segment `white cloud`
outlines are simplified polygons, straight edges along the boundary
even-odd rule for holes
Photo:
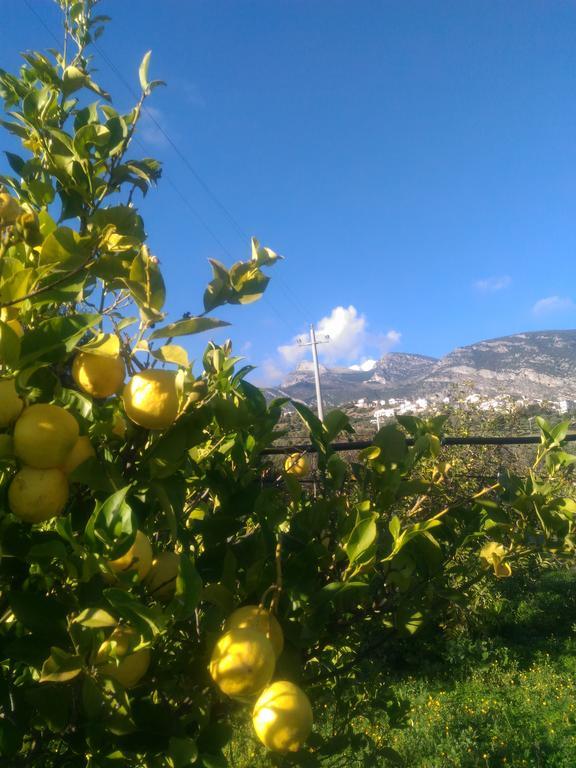
[[[474,284],[474,286],[480,293],[495,293],[508,287],[512,283],[512,278],[506,274],[502,276],[494,276],[477,280]]]
[[[365,359],[362,363],[349,366],[350,370],[361,371],[367,372],[373,370],[377,363],[377,361],[373,359]]]
[[[541,315],[553,313],[572,311],[576,309],[576,305],[572,299],[568,297],[550,296],[539,300],[533,305],[532,310],[533,314],[537,315]]]
[[[279,365],[273,358],[267,358],[259,365],[254,373],[254,381],[259,386],[273,386],[281,383],[286,374],[286,370]]]
[[[359,314],[356,308],[351,305],[347,308],[341,306],[335,307],[328,316],[324,317],[316,324],[316,335],[318,340],[329,337],[328,343],[319,346],[319,354],[326,363],[331,364],[338,362],[350,362],[357,359],[361,356],[367,341],[366,319],[364,315]],[[298,346],[298,339],[304,338],[296,335],[290,344],[279,346],[278,351],[282,359],[288,364],[293,365],[309,354],[309,348]]]
[[[370,370],[375,364],[375,353],[380,357],[391,350],[400,341],[401,335],[397,330],[390,330],[385,333],[373,333],[369,331],[367,318],[352,305],[347,307],[341,306],[334,307],[329,314],[318,321],[316,325],[317,341],[329,336],[328,343],[319,344],[318,351],[321,362],[329,366],[339,365],[358,366],[359,370]],[[298,345],[298,340],[309,341],[308,332],[294,337],[289,344],[280,345],[277,349],[278,356],[266,359],[259,368],[260,379],[268,384],[279,382],[288,371],[304,360],[308,360],[311,355],[309,346]]]
[[[155,107],[145,106],[143,109],[140,121],[137,129],[139,137],[145,142],[156,147],[164,147],[168,146],[166,119],[161,111]]]

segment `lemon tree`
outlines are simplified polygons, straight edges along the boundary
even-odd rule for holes
[[[265,290],[278,255],[252,238],[247,259],[228,266],[211,259],[212,274],[197,310],[179,318],[169,318],[160,261],[150,251],[138,205],[161,178],[159,162],[135,155],[133,141],[147,99],[161,83],[149,78],[150,54],[139,65],[140,98],[127,113],[118,111],[96,78],[91,45],[109,20],[96,12],[96,0],[58,0],[65,28],[65,50],[26,53],[17,75],[0,70],[1,126],[10,138],[6,170],[0,177],[0,744],[1,764],[39,768],[185,768],[222,768],[235,753],[237,723],[248,730],[261,759],[272,765],[318,766],[335,755],[365,754],[369,765],[398,764],[398,755],[374,743],[354,722],[364,710],[379,652],[395,639],[412,637],[428,625],[448,627],[472,613],[477,585],[550,560],[572,557],[575,503],[568,483],[575,459],[562,445],[569,425],[540,423],[542,441],[530,476],[522,479],[506,473],[484,488],[458,490],[441,455],[442,420],[405,418],[377,433],[373,445],[347,463],[331,449],[336,437],[352,431],[345,414],[332,410],[321,423],[303,404],[291,403],[307,427],[316,460],[295,453],[279,464],[262,453],[282,434],[279,422],[285,399],[267,402],[228,343],[209,342],[196,371],[180,339],[227,325],[212,312],[258,300]],[[394,723],[396,702],[383,690],[380,703]],[[327,703],[337,709],[331,726],[320,717]]]

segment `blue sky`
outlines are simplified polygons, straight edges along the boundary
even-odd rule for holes
[[[478,340],[533,329],[576,327],[576,0],[190,0],[102,0],[101,11],[114,19],[98,46],[136,88],[138,63],[147,49],[153,49],[151,75],[168,81],[168,88],[155,91],[141,135],[146,152],[163,160],[166,178],[142,206],[152,249],[162,261],[168,285],[171,316],[200,311],[202,290],[210,275],[208,256],[230,262],[248,256],[251,233],[287,258],[273,269],[267,299],[251,307],[225,309],[218,314],[234,324],[228,332],[238,350],[260,368],[255,380],[275,381],[299,358],[291,343],[313,320],[333,337],[320,353],[327,363],[349,365],[391,350],[436,355]],[[53,47],[54,41],[23,0],[1,0],[0,67],[15,69],[21,49]],[[124,109],[132,96],[102,59],[101,79]],[[28,0],[48,27],[59,35],[58,14],[51,0]],[[173,150],[153,121],[159,123],[216,197],[216,202]],[[204,341],[188,345],[197,358]]]

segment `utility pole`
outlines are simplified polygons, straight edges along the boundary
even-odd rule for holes
[[[322,340],[316,340],[314,325],[310,324],[310,341],[305,343],[302,339],[298,339],[299,346],[311,346],[312,348],[313,365],[314,369],[318,417],[322,422],[324,417],[319,367],[317,351],[317,345],[323,343],[329,343],[329,336],[326,335]]]

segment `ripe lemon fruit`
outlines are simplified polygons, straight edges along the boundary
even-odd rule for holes
[[[217,642],[213,651],[209,666],[210,675],[223,693],[231,697],[242,698],[258,695],[269,683],[274,672],[275,662],[274,650],[271,643],[263,634],[252,629],[231,629],[223,634]]]
[[[18,517],[26,522],[33,523],[39,523],[59,515],[63,510],[67,502],[69,490],[67,478],[61,470],[56,468],[46,469],[38,469],[30,467],[23,467],[14,477],[8,489],[8,500],[11,511]]]
[[[88,436],[80,436],[72,449],[68,455],[66,460],[62,466],[62,470],[66,475],[70,475],[76,468],[89,459],[96,456],[94,449]]]
[[[0,428],[4,428],[10,426],[19,417],[24,405],[23,400],[19,397],[17,393],[14,379],[2,379],[0,382]]]
[[[72,366],[72,377],[79,388],[92,397],[100,399],[109,397],[117,392],[123,384],[125,376],[125,364],[121,357],[109,357],[80,351],[75,357]]]
[[[79,427],[75,418],[62,407],[48,404],[36,404],[25,409],[17,421],[14,428],[14,442],[15,454],[28,466],[40,469],[55,468],[63,465],[78,439],[79,435]]]
[[[142,581],[147,575],[152,567],[153,557],[152,547],[149,539],[144,533],[138,530],[133,543],[126,553],[119,558],[108,563],[111,569],[117,573],[128,573],[137,572],[139,581]]]
[[[127,416],[135,423],[148,429],[165,429],[171,425],[177,417],[179,409],[179,400],[176,382],[176,371],[148,369],[133,376],[124,387],[123,396],[124,405]]]
[[[248,605],[239,608],[232,613],[225,622],[225,630],[249,628],[262,633],[271,642],[276,658],[278,658],[282,652],[284,645],[284,639],[282,629],[276,618],[272,613],[261,606],[253,605]]]
[[[284,469],[287,474],[297,477],[303,477],[310,473],[310,463],[308,457],[304,454],[294,453],[287,457],[284,464]]]
[[[166,551],[161,553],[153,560],[151,569],[148,574],[146,580],[146,587],[149,593],[155,598],[164,602],[169,601],[173,596],[175,592],[180,559],[179,555],[171,551]]]
[[[96,659],[96,665],[100,666],[101,673],[116,680],[126,688],[133,688],[147,672],[151,658],[150,648],[142,648],[134,652],[133,648],[138,644],[140,636],[132,627],[122,626],[115,629],[107,640],[102,643],[98,651]],[[116,658],[110,658],[111,651],[115,651]]]
[[[309,699],[299,687],[288,681],[277,681],[264,690],[258,699],[253,710],[253,726],[260,741],[270,750],[281,752],[296,752],[301,748],[311,732],[313,723],[313,714]]]

